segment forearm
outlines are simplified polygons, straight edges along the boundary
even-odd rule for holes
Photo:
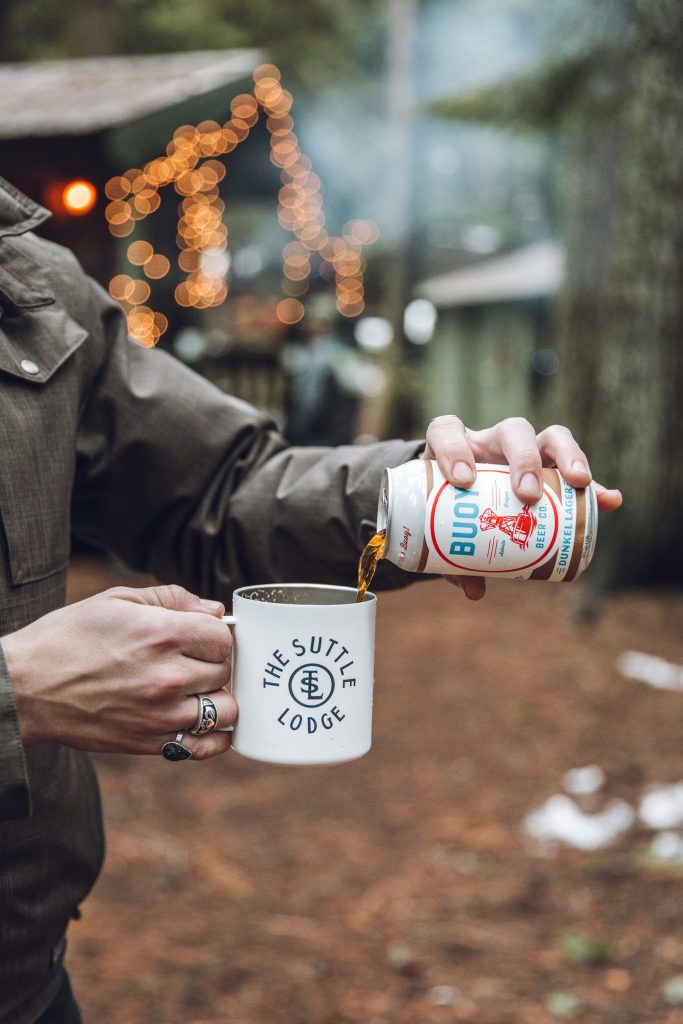
[[[225,600],[234,586],[252,582],[303,581],[355,586],[359,552],[375,530],[378,494],[383,469],[419,455],[420,444],[392,441],[368,446],[345,446],[333,449],[288,448],[276,453],[260,464],[226,502],[221,544],[209,546],[205,563],[208,586]],[[191,550],[199,550],[207,537],[201,526],[206,517],[200,505],[197,518],[188,525],[187,540]],[[403,585],[412,578],[387,564],[376,580],[379,588]]]
[[[82,416],[72,522],[78,536],[111,551],[134,568],[152,572],[162,581],[177,581],[194,590],[229,602],[233,589],[241,584],[301,580],[353,585],[360,549],[374,530],[378,492],[383,469],[415,457],[424,447],[418,442],[391,442],[334,449],[289,448],[271,420],[253,408],[226,395],[161,351],[146,351],[115,336],[100,376]],[[378,586],[397,586],[411,578],[388,566],[378,576]]]

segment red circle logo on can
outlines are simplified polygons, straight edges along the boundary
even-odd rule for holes
[[[560,510],[557,496],[548,485],[544,485],[542,498],[531,507],[523,504],[509,492],[504,496],[499,477],[506,477],[509,486],[509,470],[480,469],[474,487],[479,490],[461,490],[446,482],[436,491],[429,519],[431,541],[435,551],[442,560],[455,568],[470,572],[511,573],[530,569],[545,561],[553,552],[559,529]],[[504,563],[503,567],[494,569],[494,562]],[[445,507],[450,499],[454,501],[450,508]],[[484,474],[491,474],[487,480],[483,480]]]

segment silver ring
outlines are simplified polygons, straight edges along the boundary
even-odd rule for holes
[[[190,749],[185,746],[182,742],[184,731],[181,731],[176,734],[175,740],[165,742],[161,749],[161,753],[166,760],[173,761],[182,761],[191,757],[192,753]]]
[[[198,711],[196,723],[193,728],[189,730],[193,735],[200,736],[210,732],[216,728],[218,716],[216,705],[212,698],[206,695],[196,695],[198,702]]]

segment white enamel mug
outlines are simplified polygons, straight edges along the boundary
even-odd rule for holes
[[[233,734],[233,749],[251,759],[285,765],[323,765],[349,761],[365,755],[371,747],[376,599],[370,592],[357,604],[354,588],[307,584],[275,584],[240,588],[233,594],[233,615],[222,618],[234,631],[232,688],[239,710]]]

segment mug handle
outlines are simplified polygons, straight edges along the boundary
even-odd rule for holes
[[[229,627],[234,627],[236,623],[236,616],[226,616],[221,616],[221,621]],[[234,725],[231,725],[223,729],[216,731],[233,732],[234,730]]]

